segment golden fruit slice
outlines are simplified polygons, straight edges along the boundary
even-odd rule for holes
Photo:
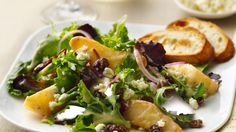
[[[57,89],[55,85],[53,85],[49,87],[34,94],[30,96],[27,96],[24,102],[24,107],[29,110],[33,112],[42,116],[46,116],[50,115],[52,111],[50,110],[49,106],[49,102],[54,101],[54,95],[57,91]]]
[[[99,57],[104,58],[106,58],[109,62],[109,67],[113,69],[115,69],[116,65],[122,63],[123,59],[126,57],[127,53],[128,52],[122,51],[116,51],[103,45],[96,41],[91,39],[79,36],[77,37],[75,37],[70,40],[70,44],[71,48],[75,51],[77,51],[82,48],[84,48],[85,52],[89,54],[91,63],[95,62]]]
[[[181,76],[181,75],[185,77],[186,78],[186,82],[191,88],[195,88],[196,85],[200,83],[203,83],[207,90],[206,91],[206,95],[209,96],[215,94],[218,90],[219,86],[217,82],[209,78],[209,77],[199,70],[192,65],[190,64],[178,64],[180,65],[175,65],[169,66],[167,67],[169,72],[177,76]],[[187,96],[192,96],[192,92],[186,93],[189,95]]]
[[[181,132],[183,131],[181,127],[177,124],[168,116],[163,113],[162,112],[157,106],[152,103],[146,101],[140,100],[130,100],[128,104],[128,109],[126,110],[124,115],[126,119],[130,121],[133,125],[147,129],[161,120],[165,122],[165,124],[163,128],[162,127],[163,132]]]

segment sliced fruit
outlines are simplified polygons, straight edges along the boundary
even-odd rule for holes
[[[161,129],[165,132],[167,131],[170,132],[181,132],[183,131],[181,127],[177,124],[168,116],[163,113],[162,112],[157,106],[152,103],[146,101],[140,100],[130,100],[128,104],[128,108],[125,112],[124,115],[126,119],[130,121],[133,125],[147,129],[161,120],[165,122],[165,124],[163,128]]]
[[[70,40],[70,45],[73,50],[76,51],[80,50],[82,47],[82,50],[86,50],[84,51],[89,54],[91,62],[93,63],[94,62],[100,57],[102,58],[106,58],[109,62],[109,67],[113,69],[115,69],[116,65],[122,63],[123,59],[126,57],[127,53],[128,52],[122,51],[116,51],[103,45],[96,41],[91,39],[79,36],[77,37],[75,37]]]
[[[24,102],[24,107],[29,110],[33,112],[42,116],[47,116],[51,114],[52,112],[50,108],[49,107],[49,102],[54,101],[54,95],[57,91],[57,89],[55,85],[53,85],[49,87],[34,94],[30,96],[27,96]]]
[[[192,65],[190,64],[181,64],[177,65],[172,65],[167,67],[169,72],[177,76],[184,76],[186,78],[186,82],[191,88],[195,88],[196,85],[200,83],[203,83],[207,90],[206,91],[206,95],[209,96],[215,94],[218,90],[219,86],[217,82],[209,78],[209,77],[199,70]],[[191,93],[187,93],[190,94],[187,96],[191,96]]]

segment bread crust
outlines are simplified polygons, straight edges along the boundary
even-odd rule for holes
[[[169,52],[166,53],[166,60],[169,62],[183,61],[188,63],[195,64],[202,64],[206,63],[210,61],[214,58],[214,50],[210,43],[207,40],[203,34],[202,34],[197,30],[193,28],[189,27],[183,27],[185,28],[179,27],[172,27],[174,28],[170,28],[165,31],[159,31],[148,34],[138,39],[138,41],[148,42],[149,41],[159,42],[159,40],[161,37],[159,33],[163,32],[164,34],[168,32],[172,32],[173,31],[190,33],[190,32],[198,36],[198,38],[201,43],[202,47],[198,47],[201,48],[199,51],[199,52],[191,54],[176,54]],[[188,47],[189,46],[186,46],[186,51]],[[165,44],[164,47],[165,49]],[[178,39],[177,37],[176,39]]]
[[[228,43],[226,48],[225,48],[224,52],[223,52],[216,57],[215,60],[217,62],[225,62],[229,60],[233,57],[235,53],[235,49],[234,44],[231,39],[228,39]]]
[[[220,52],[216,52],[216,49],[214,49],[215,51],[215,61],[218,62],[224,62],[229,60],[233,57],[235,53],[235,49],[234,44],[232,41],[220,27],[213,23],[208,21],[203,21],[196,18],[191,18],[191,17],[189,18],[185,18],[175,21],[171,23],[167,26],[167,29],[175,27],[191,27],[193,26],[189,26],[189,23],[194,22],[200,23],[201,25],[205,25],[209,27],[213,28],[224,37],[227,41],[226,43],[221,43],[226,45],[224,49]],[[206,34],[205,33],[200,31],[200,32],[206,36]],[[213,46],[215,44],[209,43]],[[198,28],[193,27],[194,28],[198,30]]]

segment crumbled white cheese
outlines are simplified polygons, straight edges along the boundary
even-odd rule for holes
[[[66,72],[64,71],[62,71],[62,75],[65,76],[66,74]]]
[[[43,60],[43,62],[48,61],[49,57],[44,57]]]
[[[63,86],[61,89],[61,93],[64,93],[65,92],[65,88]]]
[[[133,80],[131,81],[131,85],[135,88],[136,88],[141,91],[142,90],[146,89],[149,85],[146,83],[145,82],[143,78],[142,78],[138,80]]]
[[[110,84],[110,78],[104,77],[102,81],[106,87],[107,86]]]
[[[80,52],[78,53],[77,54],[76,59],[79,60],[84,61],[85,60],[89,60],[90,57],[89,54],[88,54],[84,52]]]
[[[106,77],[102,78],[104,79],[99,80],[99,84],[94,86],[94,89],[99,91],[100,92],[105,94],[107,93],[105,93],[110,86],[110,79]],[[110,95],[109,92],[109,90],[107,94]]]
[[[103,93],[108,97],[112,96],[112,88],[107,88],[105,92]]]
[[[184,5],[195,10],[207,13],[221,13],[229,11],[234,9],[235,7],[236,0],[180,0]]]
[[[96,132],[105,132],[106,127],[105,124],[98,124],[95,128]]]
[[[112,78],[114,76],[114,72],[111,68],[107,67],[106,67],[103,72],[103,74],[105,77]]]
[[[50,103],[49,101],[49,106],[50,110],[54,110],[55,106],[56,108],[57,103],[55,101],[51,101]]]
[[[134,96],[135,94],[135,92],[131,89],[127,88],[125,91],[123,96],[124,100],[128,100]]]
[[[76,53],[83,52],[87,51],[88,47],[89,46],[83,45],[82,47],[76,50]]]
[[[68,66],[71,70],[76,71],[76,64],[74,63],[68,62]]]
[[[58,101],[62,101],[66,99],[68,96],[68,94],[64,93],[61,95],[60,96],[58,99]]]
[[[190,104],[192,108],[197,109],[198,109],[199,106],[197,100],[192,98],[189,99],[189,104]]]
[[[54,98],[57,100],[60,96],[60,94],[54,94]]]
[[[97,84],[99,85],[94,86],[94,89],[99,91],[100,92],[104,93],[106,90],[106,86],[102,83]]]
[[[150,89],[155,95],[157,91],[157,85],[155,83],[151,82],[149,83],[150,87]]]
[[[164,127],[165,125],[165,121],[161,120],[159,120],[159,122],[158,120],[156,124],[160,127]]]
[[[144,128],[140,127],[137,129],[140,131],[144,131]]]

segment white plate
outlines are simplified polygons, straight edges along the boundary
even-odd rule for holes
[[[190,8],[186,6],[179,0],[175,0],[176,5],[182,10],[193,16],[206,19],[220,19],[228,17],[234,15],[236,12],[236,8],[235,8],[236,6],[234,6],[234,8],[232,10],[225,12],[217,14],[218,13],[207,13],[195,10]]]
[[[66,132],[70,130],[70,129],[63,126],[55,125],[50,126],[46,124],[42,124],[37,116],[23,108],[23,101],[12,97],[8,94],[7,89],[7,79],[10,74],[14,72],[14,67],[18,61],[25,61],[30,59],[35,51],[39,41],[52,31],[50,27],[48,26],[36,32],[28,38],[17,57],[10,70],[6,76],[4,80],[0,86],[0,114],[6,119],[12,123],[16,125],[29,130],[38,131],[50,132],[54,131],[59,132]],[[228,119],[231,113],[233,105],[235,90],[235,79],[236,57],[235,57],[229,61],[229,62],[217,65],[212,68],[212,71],[220,74],[222,78],[222,85],[216,95],[209,98],[206,102],[205,106],[196,111],[196,118],[202,119],[204,123],[204,127],[200,129],[189,129],[185,131],[193,132],[195,131],[199,132],[214,131],[220,128]],[[149,32],[160,30],[164,28],[164,26],[150,25],[127,24],[130,36],[133,38],[137,38],[144,35]],[[88,22],[98,28],[103,32],[107,32],[111,27],[111,23],[105,22]],[[69,24],[69,22],[66,22],[55,25],[59,30]],[[77,21],[81,24],[87,22]]]

